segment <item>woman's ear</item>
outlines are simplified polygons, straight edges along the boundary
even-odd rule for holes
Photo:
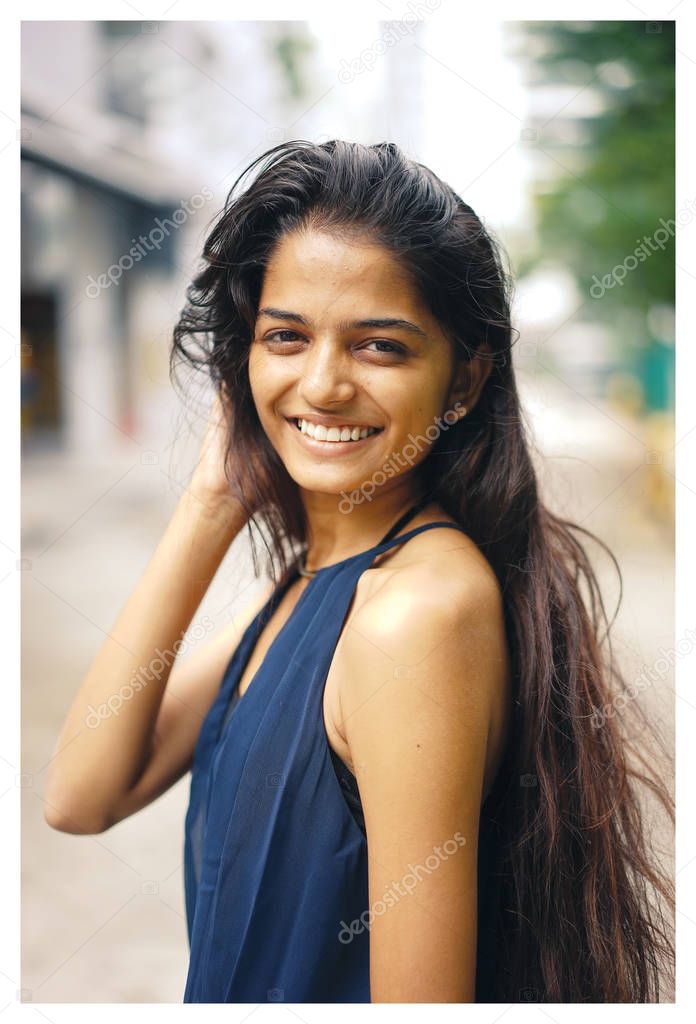
[[[447,408],[455,408],[458,402],[468,413],[475,407],[492,367],[490,353],[486,350],[480,349],[472,358],[468,359],[459,358],[447,402]]]

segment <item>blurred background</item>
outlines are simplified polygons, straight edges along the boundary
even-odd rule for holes
[[[23,1000],[38,1002],[181,1002],[187,965],[182,862],[188,776],[145,810],[100,835],[75,837],[54,832],[43,821],[42,796],[46,769],[73,693],[150,557],[185,484],[202,434],[205,411],[196,383],[184,405],[167,377],[171,333],[209,226],[237,175],[258,155],[285,139],[394,141],[449,182],[504,244],[515,278],[516,367],[544,490],[552,505],[611,545],[625,579],[613,644],[628,680],[650,679],[638,700],[672,749],[675,661],[691,652],[693,641],[673,635],[674,363],[674,229],[695,219],[696,208],[674,206],[674,22],[535,22],[463,25],[464,16],[434,0],[410,5],[395,21],[181,22],[24,22],[22,32],[22,230],[23,622]],[[223,626],[257,587],[243,535],[232,546],[199,612]],[[608,558],[592,547],[611,613],[620,596]],[[668,867],[672,858],[671,833],[657,820],[656,844]]]

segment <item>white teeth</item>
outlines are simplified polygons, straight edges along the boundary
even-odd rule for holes
[[[356,441],[364,438],[376,432],[376,428],[370,427],[352,427],[348,425],[328,428],[321,424],[314,424],[299,418],[296,422],[301,432],[318,440],[331,442],[346,441]]]

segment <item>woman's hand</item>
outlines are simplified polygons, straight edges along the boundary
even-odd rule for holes
[[[197,500],[203,503],[207,508],[231,514],[235,522],[245,522],[247,517],[242,505],[233,492],[225,471],[225,462],[228,437],[229,409],[229,398],[223,383],[221,392],[215,395],[212,403],[205,436],[202,443],[198,462],[189,486],[189,490]]]

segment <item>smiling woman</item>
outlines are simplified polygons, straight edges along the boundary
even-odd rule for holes
[[[297,142],[280,145],[256,160],[238,179],[204,246],[204,259],[174,333],[172,368],[193,365],[211,378],[216,395],[199,465],[158,549],[77,695],[52,765],[47,819],[66,831],[100,831],[149,803],[190,767],[192,774],[185,833],[186,908],[191,953],[184,1002],[287,1002],[644,1001],[658,998],[661,972],[671,962],[671,885],[651,856],[639,797],[646,782],[672,811],[668,790],[649,770],[645,732],[635,753],[616,716],[597,725],[596,711],[613,700],[623,683],[600,638],[608,622],[580,528],[557,518],[538,497],[511,361],[510,283],[499,248],[472,209],[429,169],[408,159],[396,146]],[[89,734],[79,728],[80,716],[188,625],[230,543],[244,526],[268,528],[270,588],[231,627]],[[251,170],[257,173],[247,190],[236,191]]]
[[[265,434],[306,501],[332,515],[336,507],[335,494],[361,485],[415,434],[420,436],[439,414],[467,396],[472,405],[490,366],[481,360],[460,363],[456,376],[456,349],[425,304],[404,266],[379,244],[359,232],[349,238],[307,227],[284,233],[269,255],[249,358],[248,372],[254,405]],[[417,491],[413,475],[405,474],[384,489],[385,500],[404,502]],[[355,516],[356,536],[365,535],[364,509],[360,524]],[[350,319],[355,308],[366,314],[364,319]],[[370,510],[380,510],[380,500]]]

